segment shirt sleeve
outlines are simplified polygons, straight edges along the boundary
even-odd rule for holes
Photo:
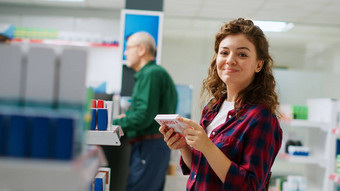
[[[134,96],[131,105],[130,110],[125,113],[126,117],[118,119],[114,119],[112,123],[114,125],[120,125],[123,130],[128,130],[144,129],[151,125],[157,113],[157,109],[159,106],[160,94],[160,90],[161,80],[157,78],[157,74],[152,74],[145,75],[138,79],[138,85],[136,82],[136,89],[134,89]]]
[[[249,117],[247,132],[245,132],[245,135],[243,155],[239,163],[232,161],[224,183],[224,188],[227,190],[258,190],[264,186],[271,167],[278,151],[281,145],[282,136],[282,132],[279,126],[277,119],[269,114],[267,110],[265,111],[255,111],[257,112],[256,116]]]
[[[180,165],[183,175],[189,175],[190,174],[190,170],[185,163],[182,157],[181,155],[180,159],[179,163],[180,161]]]

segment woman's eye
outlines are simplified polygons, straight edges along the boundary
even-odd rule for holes
[[[221,51],[220,54],[222,55],[226,55],[229,54],[225,51]]]
[[[243,53],[238,54],[241,56],[239,57],[248,57],[247,54]]]

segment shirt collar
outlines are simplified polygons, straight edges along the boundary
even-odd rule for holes
[[[156,60],[152,60],[150,61],[137,72],[134,76],[135,79],[137,79],[142,75],[144,70],[147,70],[145,69],[151,66],[156,64],[155,61]]]
[[[226,93],[222,95],[212,107],[212,109],[211,110],[215,112],[218,112],[223,102],[227,97],[227,93]]]

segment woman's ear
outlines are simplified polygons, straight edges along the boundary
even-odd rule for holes
[[[264,62],[263,60],[259,60],[258,62],[257,60],[257,63],[255,71],[256,73],[260,72],[263,66]]]

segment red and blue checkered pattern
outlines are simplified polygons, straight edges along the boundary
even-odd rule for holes
[[[241,107],[242,116],[236,119],[235,110],[230,110],[227,116],[226,121],[216,128],[211,133],[210,138],[213,142],[231,161],[231,165],[225,179],[224,183],[220,180],[211,167],[203,154],[193,148],[192,165],[190,170],[186,165],[181,157],[180,163],[183,174],[190,174],[187,184],[187,190],[200,190],[212,190],[216,191],[221,190],[243,191],[258,190],[265,190],[265,185],[269,178],[270,171],[276,156],[281,146],[282,138],[282,132],[280,125],[276,116],[270,113],[266,106],[262,104],[258,104],[250,105],[246,104]],[[209,110],[204,108],[200,125],[205,129],[217,114],[226,96],[224,96]]]

